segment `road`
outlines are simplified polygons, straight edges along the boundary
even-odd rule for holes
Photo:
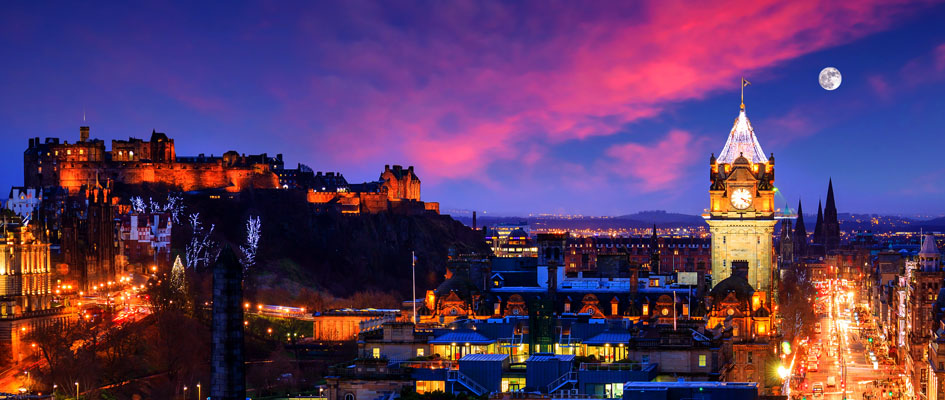
[[[108,293],[99,293],[80,296],[71,296],[70,300],[81,316],[87,318],[100,318],[104,315],[99,310],[112,309],[110,316],[116,324],[138,321],[150,314],[147,301],[139,296],[144,288],[125,287]],[[0,392],[18,393],[21,389],[31,390],[35,389],[34,382],[27,371],[35,371],[46,366],[45,360],[35,354],[27,357],[24,361],[5,370],[0,371]]]
[[[884,356],[886,352],[881,349],[887,344],[881,343],[868,312],[856,312],[858,304],[853,294],[860,293],[855,282],[836,281],[818,282],[818,304],[814,305],[819,317],[820,333],[816,333],[806,344],[805,362],[798,363],[798,368],[795,372],[801,376],[792,397],[803,400],[888,400],[905,399],[906,395],[900,392],[899,373]],[[821,387],[824,392],[816,393]]]

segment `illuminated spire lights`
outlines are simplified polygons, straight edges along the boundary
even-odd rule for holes
[[[731,163],[741,155],[742,155],[752,163],[764,163],[768,161],[766,156],[759,143],[743,107],[734,123],[733,127],[727,140],[717,160],[718,163]]]

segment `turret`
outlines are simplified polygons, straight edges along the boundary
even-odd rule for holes
[[[81,126],[80,129],[80,142],[85,142],[89,140],[90,128],[87,126]]]

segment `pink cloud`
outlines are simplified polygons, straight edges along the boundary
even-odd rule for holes
[[[636,180],[644,191],[653,191],[669,188],[685,171],[686,167],[697,161],[708,160],[700,154],[703,149],[704,141],[693,137],[690,133],[680,130],[672,130],[662,140],[650,146],[643,145],[636,143],[625,143],[612,146],[606,150],[605,154],[613,160],[608,163],[610,171],[615,175]]]
[[[887,81],[882,76],[876,75],[868,77],[867,81],[874,92],[882,99],[887,100],[891,98],[892,94],[892,89]]]
[[[631,13],[576,10],[568,3],[542,4],[542,12],[511,10],[494,4],[462,3],[460,7],[435,2],[427,12],[433,28],[403,29],[386,24],[370,5],[351,13],[367,32],[363,41],[319,43],[320,53],[335,55],[322,63],[331,73],[317,78],[284,96],[284,116],[302,128],[318,123],[333,145],[356,150],[338,154],[347,162],[398,154],[418,165],[429,179],[475,178],[494,161],[519,159],[527,151],[527,160],[537,160],[539,153],[564,142],[614,134],[625,124],[658,115],[670,103],[705,97],[721,90],[736,91],[739,77],[824,48],[842,44],[884,29],[908,13],[905,8],[914,1],[806,2],[768,1],[710,4],[675,1],[652,2]],[[650,171],[641,171],[637,176],[649,190],[664,186],[665,178],[644,178]],[[688,133],[674,132],[660,144],[672,145],[689,140]],[[306,25],[313,36],[324,35],[324,26]],[[619,149],[635,154],[636,144],[628,143]],[[287,82],[275,78],[269,85],[283,88]],[[645,168],[644,164],[621,159],[632,168]]]

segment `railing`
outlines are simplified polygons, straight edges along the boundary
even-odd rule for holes
[[[579,369],[583,371],[623,371],[642,370],[649,363],[580,363]]]
[[[359,332],[362,333],[369,332],[381,329],[385,323],[390,322],[396,321],[396,315],[384,315],[359,322]]]
[[[555,399],[608,399],[608,397],[601,395],[581,394],[565,392],[559,392],[555,393],[549,394],[550,398]]]
[[[548,385],[547,393],[553,393],[562,387],[569,383],[576,383],[578,378],[577,373],[573,371],[569,371],[564,374]]]
[[[474,393],[475,395],[480,396],[488,392],[488,390],[484,387],[467,376],[458,370],[447,370],[447,381],[457,382],[461,384]]]
[[[458,369],[458,365],[455,361],[445,360],[431,360],[429,361],[400,361],[392,362],[390,366],[397,366],[401,368],[428,369]]]

